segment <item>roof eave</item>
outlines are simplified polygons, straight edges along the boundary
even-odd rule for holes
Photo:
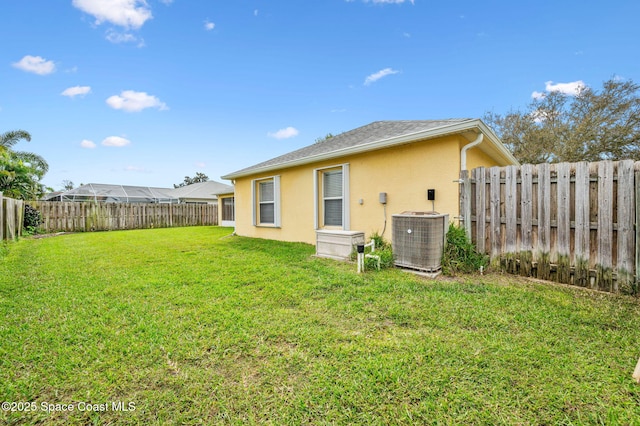
[[[452,134],[456,134],[475,129],[487,135],[492,144],[504,158],[508,162],[515,164],[520,164],[500,141],[493,131],[479,119],[471,119],[469,120],[390,138],[380,140],[352,147],[345,148],[321,154],[314,155],[291,161],[255,168],[249,170],[236,172],[222,176],[222,179],[231,180],[252,175],[265,173],[285,168],[289,168],[337,158],[405,144],[419,140],[431,139]]]

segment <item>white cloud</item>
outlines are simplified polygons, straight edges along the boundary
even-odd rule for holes
[[[84,96],[89,93],[91,92],[91,90],[90,86],[75,86],[65,89],[61,94],[62,96],[66,96],[72,98],[76,96]]]
[[[575,96],[582,90],[586,88],[586,84],[581,80],[567,83],[553,83],[553,81],[547,81],[545,84],[545,91],[548,92],[559,92],[565,94],[569,96]],[[541,99],[545,97],[545,92],[543,92],[534,91],[531,96],[535,99]]]
[[[95,18],[96,26],[106,22],[126,28],[138,29],[148,20],[152,18],[152,14],[150,8],[145,0],[72,0],[72,5]]]
[[[195,165],[195,167],[202,169],[206,167],[206,163],[202,162],[197,162],[193,164]]]
[[[281,129],[274,133],[268,133],[268,136],[277,139],[285,139],[297,136],[299,132],[296,128],[292,127],[289,127]]]
[[[541,99],[545,97],[545,93],[543,92],[534,91],[533,93],[532,91],[531,97],[534,99]]]
[[[215,23],[211,22],[210,22],[207,20],[204,25],[205,30],[210,31],[214,29],[215,27]]]
[[[106,39],[112,43],[116,44],[125,43],[137,43],[139,47],[144,47],[145,45],[144,39],[141,38],[131,33],[125,32],[119,32],[113,29],[109,29],[106,33]]]
[[[93,141],[85,139],[81,141],[80,146],[83,148],[89,149],[93,149],[97,146]]]
[[[400,72],[391,68],[386,68],[384,69],[379,71],[366,77],[364,84],[365,85],[369,85],[373,83],[386,76],[396,74]]]
[[[132,142],[124,138],[116,136],[111,136],[106,138],[102,141],[102,146],[115,147],[123,147],[128,145]]]
[[[53,61],[47,60],[39,56],[26,55],[18,62],[11,64],[16,68],[20,69],[24,71],[33,73],[41,75],[46,75],[55,72],[56,67]]]
[[[167,110],[168,108],[166,104],[162,102],[156,97],[143,92],[137,92],[130,90],[125,90],[119,95],[115,95],[108,98],[105,102],[112,108],[129,112],[137,112],[147,108],[156,108],[160,110]]]

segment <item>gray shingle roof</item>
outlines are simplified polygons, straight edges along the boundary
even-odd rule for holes
[[[234,189],[232,186],[222,183],[214,181],[205,181],[169,190],[169,193],[174,197],[183,199],[212,199],[210,198],[217,199],[217,194],[229,193],[233,193]]]
[[[226,179],[247,175],[254,171],[269,169],[280,165],[284,166],[288,164],[309,158],[317,157],[325,154],[338,153],[343,150],[383,141],[387,139],[396,138],[413,134],[462,123],[471,119],[463,118],[462,119],[422,120],[378,121],[335,136],[321,142],[316,143],[288,153],[237,171],[222,177]]]

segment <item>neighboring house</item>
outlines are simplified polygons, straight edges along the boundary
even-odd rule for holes
[[[80,202],[84,201],[95,202],[120,203],[197,203],[218,204],[218,198],[217,193],[233,193],[233,187],[219,182],[209,181],[193,184],[178,188],[168,188],[90,183],[64,192],[50,194],[43,199],[47,201],[73,201]]]
[[[299,241],[315,244],[317,230],[362,231],[369,237],[374,232],[383,233],[386,239],[391,240],[391,215],[409,211],[435,211],[448,214],[451,220],[459,215],[459,180],[462,163],[466,161],[466,169],[484,166],[519,164],[490,128],[477,118],[421,121],[378,121],[241,170],[225,175],[223,179],[233,180],[235,189],[235,230],[238,235],[288,241]],[[433,203],[426,198],[429,189],[436,190]],[[386,193],[386,205],[380,202],[380,193]],[[479,140],[483,142],[466,149],[462,149]]]
[[[169,194],[174,197],[179,199],[181,203],[197,203],[218,204],[218,193],[233,193],[233,187],[226,184],[214,181],[206,181],[188,185],[181,187],[169,190]]]

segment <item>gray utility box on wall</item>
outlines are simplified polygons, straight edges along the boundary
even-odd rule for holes
[[[325,230],[316,230],[316,255],[319,257],[325,257],[340,260],[349,260],[352,252],[355,246],[361,244],[365,244],[365,239],[364,232],[360,231]]]
[[[448,224],[448,215],[434,212],[418,212],[408,211],[401,214],[392,215],[393,236],[392,241],[395,265],[401,267],[414,269],[431,273],[439,272],[441,268],[441,260],[443,252]]]

